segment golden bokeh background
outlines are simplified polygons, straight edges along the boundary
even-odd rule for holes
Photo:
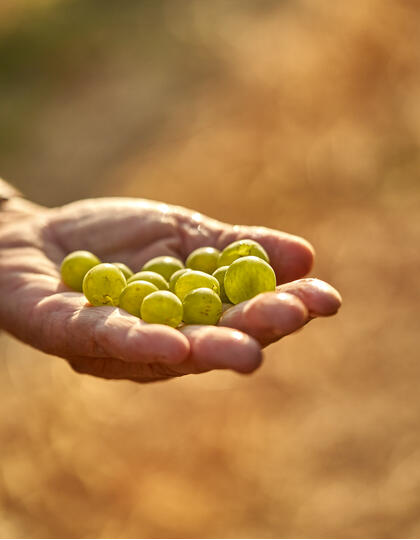
[[[73,373],[63,360],[44,355],[3,334],[0,338],[0,537],[420,537],[420,367],[418,309],[420,302],[419,272],[420,194],[420,10],[417,1],[363,0],[336,2],[329,0],[224,0],[202,1],[1,0],[0,7],[0,173],[35,201],[52,207],[85,197],[122,196],[146,197],[187,206],[225,221],[269,226],[307,237],[317,249],[317,260],[312,275],[330,282],[342,292],[344,305],[337,318],[313,321],[300,332],[266,349],[264,366],[250,377],[219,372],[148,385],[103,381]]]

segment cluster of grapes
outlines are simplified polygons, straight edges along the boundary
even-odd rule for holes
[[[213,247],[204,247],[194,250],[185,261],[185,267],[181,260],[170,256],[159,256],[148,261],[139,272],[134,273],[123,263],[103,263],[93,254],[87,251],[75,251],[66,256],[61,265],[61,274],[63,282],[74,290],[82,292],[93,306],[110,305],[119,307],[149,323],[157,323],[177,327],[183,322],[187,324],[217,324],[223,310],[222,303],[236,304],[249,299],[260,293],[275,290],[276,280],[274,271],[270,265],[268,255],[261,245],[249,238],[232,242],[221,252]]]

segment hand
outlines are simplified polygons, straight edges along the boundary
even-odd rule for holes
[[[305,275],[311,268],[313,257],[312,247],[301,238],[261,227],[233,226],[216,221],[184,208],[144,200],[116,198],[85,200],[54,209],[36,207],[22,201],[21,208],[0,230],[0,326],[21,340],[47,353],[65,358],[76,371],[102,377],[146,382],[187,374],[227,368],[243,373],[253,372],[262,362],[261,347],[297,330],[314,317],[334,314],[340,306],[340,296],[330,285],[315,279],[292,281]],[[65,255],[73,250],[84,249],[94,252],[103,262],[124,262],[137,272],[148,259],[158,255],[169,254],[184,259],[196,247],[210,245],[221,249],[233,240],[247,237],[253,238],[262,244],[269,254],[279,285],[276,292],[265,293],[231,308],[224,313],[218,326],[186,326],[179,330],[161,325],[149,325],[119,308],[89,306],[82,294],[68,290],[60,280],[60,264]]]

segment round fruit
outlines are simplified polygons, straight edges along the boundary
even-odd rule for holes
[[[173,273],[180,269],[184,268],[184,264],[178,259],[174,257],[170,256],[159,256],[152,259],[145,263],[142,269],[144,271],[151,271],[156,272],[164,277],[168,282]]]
[[[101,263],[90,269],[86,274],[83,281],[83,292],[89,302],[95,306],[106,305],[117,306],[119,301],[120,294],[126,285],[126,280],[123,274],[117,267],[112,264],[105,263]]]
[[[222,311],[222,303],[218,295],[210,289],[206,288],[198,288],[188,293],[183,300],[183,308],[184,312],[183,319],[186,324],[192,324],[215,325],[219,321]]]
[[[121,271],[126,279],[127,281],[133,274],[133,273],[131,269],[126,265],[123,263],[117,262],[113,262],[112,264],[121,270]]]
[[[141,318],[146,322],[151,323],[164,324],[173,327],[177,327],[182,322],[183,310],[182,303],[176,295],[169,291],[158,291],[152,293],[145,297],[140,308]]]
[[[218,259],[220,254],[219,250],[213,247],[202,247],[193,251],[188,257],[186,261],[186,267],[207,273],[212,274],[217,267],[218,263]]]
[[[276,283],[276,279],[274,271],[269,264],[257,257],[251,256],[246,257],[242,257],[234,261],[229,267],[226,272],[224,281],[225,291],[230,301],[234,304],[250,299],[260,293],[275,290]]]
[[[82,290],[83,280],[87,272],[92,268],[101,262],[94,254],[88,251],[78,250],[80,251],[75,251],[69,254],[63,259],[60,269],[62,280],[66,285],[74,290],[81,292]]]
[[[170,291],[175,292],[175,285],[179,277],[190,270],[191,269],[185,268],[184,268],[179,270],[178,270],[172,274],[172,275],[169,281],[169,287]]]
[[[151,283],[146,281],[132,281],[123,290],[120,295],[119,302],[119,307],[131,314],[140,317],[140,311],[141,305],[145,297],[154,292],[158,291],[157,287]]]
[[[228,268],[228,266],[222,266],[215,270],[212,275],[219,281],[220,289],[220,297],[222,302],[225,303],[230,303],[229,299],[226,294],[224,284],[225,275]]]
[[[195,289],[204,287],[213,290],[218,296],[220,292],[220,288],[218,280],[214,277],[210,275],[203,272],[191,270],[185,273],[179,277],[175,285],[175,293],[182,301],[186,295],[190,292]]]
[[[263,247],[256,241],[249,239],[241,239],[233,242],[224,248],[219,257],[218,263],[218,267],[229,265],[238,258],[248,256],[255,256],[260,258],[269,264],[269,258],[267,253]]]
[[[163,290],[168,290],[169,288],[168,283],[162,275],[152,271],[141,271],[132,275],[127,281],[127,283],[131,283],[133,281],[137,281],[141,280],[143,281],[147,281],[154,284],[158,289]]]

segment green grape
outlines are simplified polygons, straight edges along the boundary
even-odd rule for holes
[[[183,308],[184,312],[183,319],[186,324],[203,324],[214,325],[218,322],[222,312],[222,303],[218,295],[213,290],[206,288],[198,288],[188,293],[183,300]]]
[[[132,275],[127,281],[127,283],[131,283],[133,281],[139,281],[137,280],[147,281],[154,284],[158,289],[163,290],[168,290],[169,288],[168,283],[162,275],[156,272],[150,271],[141,271]]]
[[[141,318],[146,322],[151,323],[164,324],[173,327],[177,327],[182,322],[183,312],[183,308],[182,303],[176,295],[169,291],[158,291],[150,294],[144,298],[140,308]]]
[[[174,257],[170,256],[159,256],[152,259],[145,263],[142,269],[144,271],[152,271],[157,273],[161,275],[168,281],[174,272],[184,268],[184,264],[178,259]]]
[[[220,293],[220,288],[218,280],[214,277],[203,272],[190,270],[179,277],[175,285],[175,294],[183,301],[184,297],[190,292],[195,289],[204,287],[212,290],[219,295]]]
[[[275,291],[276,281],[276,277],[274,271],[268,263],[257,257],[253,256],[242,257],[234,261],[228,268],[225,275],[224,284],[226,293],[231,302],[235,304],[251,298],[262,292],[271,291]]]
[[[150,282],[138,280],[140,281],[131,281],[123,290],[120,295],[119,302],[119,307],[131,314],[140,317],[140,308],[143,301],[146,296],[154,292],[158,291],[158,288]]]
[[[83,281],[83,292],[89,302],[94,306],[107,305],[117,306],[121,292],[126,287],[126,280],[123,274],[117,267],[112,264],[105,263],[101,263],[90,269],[86,274]]]
[[[133,273],[131,269],[126,265],[124,263],[116,262],[111,263],[118,268],[120,269],[120,270],[124,275],[127,281],[133,274]]]
[[[170,291],[175,292],[175,285],[179,277],[190,270],[191,269],[185,268],[178,270],[172,274],[172,275],[169,282],[169,287]]]
[[[74,290],[82,292],[83,279],[87,272],[92,268],[101,262],[95,255],[88,251],[78,250],[80,251],[75,251],[67,255],[63,260],[60,268],[62,280],[66,285]]]
[[[268,255],[264,248],[256,241],[249,239],[241,239],[233,242],[224,248],[219,257],[218,263],[218,267],[229,265],[238,258],[248,256],[256,256],[268,263],[270,262]]]
[[[201,247],[191,252],[186,261],[186,267],[196,270],[211,274],[214,272],[217,267],[220,251],[215,248],[211,247]]]
[[[230,303],[229,299],[226,294],[224,284],[225,275],[228,268],[228,266],[222,266],[215,270],[212,275],[219,281],[220,289],[220,297],[222,302],[225,303]]]

